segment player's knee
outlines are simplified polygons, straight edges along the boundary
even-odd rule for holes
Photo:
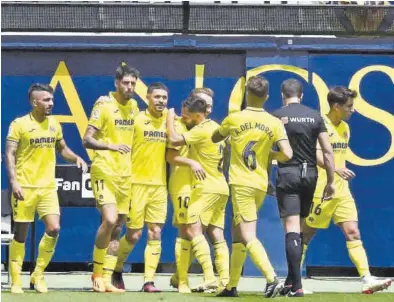
[[[57,237],[60,231],[60,224],[55,224],[47,226],[46,231],[47,234],[52,237]]]
[[[130,233],[128,232],[126,235],[126,239],[129,243],[134,245],[138,242],[142,235],[142,230],[137,230],[139,231],[134,231]]]
[[[148,230],[148,239],[151,240],[161,240],[161,227],[154,225],[155,226],[150,226]]]
[[[103,219],[102,223],[103,225],[106,229],[110,229],[113,230],[117,223],[117,217],[115,216],[108,216],[104,218]]]
[[[215,227],[209,227],[207,231],[207,234],[211,242],[216,242],[225,240],[224,239],[224,237],[223,230],[219,228]]]
[[[346,230],[346,237],[348,241],[360,240],[361,236],[360,237],[360,232],[357,226],[352,226]]]

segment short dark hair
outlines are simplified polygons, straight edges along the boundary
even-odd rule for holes
[[[214,97],[214,93],[212,89],[210,88],[204,87],[202,88],[196,88],[191,91],[190,96],[192,96],[194,97],[198,95],[199,94],[205,94],[211,97],[212,98]]]
[[[335,86],[329,90],[327,97],[328,102],[331,108],[334,104],[344,105],[349,99],[350,98],[354,98],[358,95],[356,91],[343,86]]]
[[[35,83],[31,85],[28,90],[28,97],[30,101],[32,100],[32,96],[33,92],[38,91],[45,91],[51,93],[53,96],[54,91],[52,87],[50,85],[46,84],[39,83]]]
[[[292,79],[285,80],[281,85],[281,91],[285,98],[297,97],[300,98],[303,93],[303,86],[301,82],[299,80],[291,78]]]
[[[115,76],[117,80],[121,80],[126,76],[131,76],[136,78],[137,79],[139,78],[140,74],[138,70],[134,68],[128,66],[124,63],[122,63],[122,65],[116,68]]]
[[[205,100],[197,96],[193,97],[189,97],[182,103],[182,107],[184,107],[188,108],[189,112],[194,113],[206,113],[207,109],[207,105]]]
[[[246,87],[247,92],[251,93],[257,97],[266,98],[268,94],[269,88],[269,84],[267,80],[264,77],[260,76],[251,76],[247,82]]]
[[[155,82],[151,84],[150,84],[147,89],[147,93],[149,94],[153,92],[155,89],[159,89],[167,91],[168,94],[169,92],[169,91],[168,87],[164,84],[160,82]]]

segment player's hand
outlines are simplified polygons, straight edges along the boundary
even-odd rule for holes
[[[349,169],[345,168],[337,168],[335,172],[342,178],[346,180],[350,180],[354,178],[356,176],[354,172]]]
[[[120,144],[119,145],[113,144],[109,144],[108,146],[108,150],[118,152],[122,154],[125,154],[131,151],[131,149],[128,145]]]
[[[78,157],[77,158],[76,163],[77,167],[82,169],[83,174],[86,174],[87,170],[88,172],[88,168],[87,164],[82,158]]]
[[[204,170],[201,165],[197,162],[194,162],[191,166],[191,168],[196,178],[197,179],[201,181],[205,179],[206,177],[205,171]]]
[[[330,200],[332,199],[335,192],[335,187],[333,183],[331,184],[327,184],[325,187],[323,195],[323,200]]]
[[[22,188],[18,182],[16,181],[14,182],[11,183],[11,184],[13,196],[18,200],[24,200],[24,194]]]

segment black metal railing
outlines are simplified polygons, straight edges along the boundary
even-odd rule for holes
[[[1,26],[3,32],[17,31],[40,32],[133,32],[158,33],[221,34],[268,34],[317,35],[340,35],[344,36],[361,35],[381,36],[394,35],[394,6],[320,5],[269,5],[265,4],[257,5],[233,4],[197,4],[185,1],[176,3],[145,4],[128,2],[110,3],[74,3],[6,2],[1,4]]]

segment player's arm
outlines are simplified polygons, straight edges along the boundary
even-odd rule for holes
[[[231,148],[230,139],[228,136],[225,140],[225,147],[223,151],[223,171],[226,172],[227,172],[230,166],[231,154]]]
[[[217,143],[224,140],[226,137],[227,136],[223,136],[219,131],[220,128],[219,128],[217,129],[216,129],[214,133],[213,133],[211,138],[213,143]]]
[[[332,198],[334,194],[335,190],[334,185],[334,175],[335,171],[334,158],[331,144],[329,140],[328,132],[320,132],[318,136],[318,140],[320,148],[318,146],[317,151],[317,161],[318,165],[326,170],[327,180],[327,184],[325,188],[324,193],[323,199],[327,200]]]
[[[15,198],[19,200],[24,200],[24,194],[22,188],[18,182],[16,178],[16,154],[18,147],[18,142],[7,140],[6,145],[6,164],[8,175],[9,180],[12,190],[12,192]]]
[[[167,119],[167,131],[169,143],[174,146],[180,146],[187,145],[183,136],[176,132],[175,125],[175,113],[173,108],[172,108],[168,110]]]
[[[225,139],[229,136],[230,132],[231,117],[229,116],[225,118],[219,128],[215,130],[211,137],[212,141],[212,142],[217,143]]]
[[[198,162],[180,155],[180,151],[175,149],[169,148],[167,148],[166,153],[166,159],[169,164],[176,166],[189,166],[190,168],[193,172],[197,180],[204,180],[206,177],[205,171],[202,167]]]
[[[103,142],[100,141],[95,138],[99,130],[93,126],[92,125],[88,125],[88,126],[82,141],[83,145],[86,149],[101,150],[105,150],[116,151],[123,154],[131,151],[131,149],[128,145],[120,144],[118,145],[114,144],[110,144]]]
[[[279,151],[277,151],[271,150],[270,155],[271,160],[275,160],[280,162],[284,162],[288,161],[292,158],[293,154],[293,151],[288,140],[289,139],[282,139],[276,142],[279,149]]]
[[[65,160],[72,163],[76,164],[78,168],[81,168],[83,173],[86,173],[88,169],[86,162],[80,157],[75,154],[66,144],[65,139],[61,139],[56,142],[56,148],[58,152],[62,157]]]
[[[275,196],[276,195],[275,190],[275,188],[273,184],[271,179],[272,177],[272,160],[271,153],[268,160],[267,171],[268,181],[267,194],[273,196]]]

